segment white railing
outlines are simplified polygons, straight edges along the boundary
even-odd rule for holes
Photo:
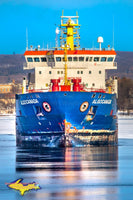
[[[59,50],[64,50],[60,47],[56,47],[48,48],[38,48],[34,47],[36,48],[27,48],[26,51],[52,51],[56,49]],[[90,48],[79,48],[74,50],[93,50],[107,51],[114,51],[114,49],[112,48],[103,48],[100,50],[100,48],[92,47]]]

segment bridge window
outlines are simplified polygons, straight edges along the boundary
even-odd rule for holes
[[[63,62],[65,62],[65,58],[63,57],[61,58]]]
[[[39,57],[35,57],[34,60],[36,62],[40,62]]]
[[[106,62],[107,58],[105,57],[101,57],[101,62]]]
[[[99,57],[94,57],[94,62],[98,62],[99,61]]]
[[[27,60],[29,62],[33,62],[33,58],[32,57],[28,57]]]
[[[72,57],[68,57],[68,61],[72,61]]]
[[[113,61],[113,57],[108,57],[108,60],[106,61],[111,62]]]
[[[57,71],[57,74],[60,74],[60,71]]]
[[[83,74],[83,71],[81,71],[81,74]]]
[[[92,61],[92,57],[89,57],[89,61],[91,62]]]
[[[48,58],[48,62],[54,62],[54,58],[52,57],[50,58]]]
[[[80,71],[77,71],[77,74],[80,74]]]
[[[89,57],[86,57],[86,61],[89,61]]]
[[[61,57],[56,57],[56,61],[59,62],[61,62]]]
[[[41,62],[47,62],[47,61],[46,57],[42,57],[41,60]]]
[[[84,61],[84,57],[79,57],[79,61],[83,62]]]
[[[73,61],[78,61],[78,58],[77,57],[73,57]]]

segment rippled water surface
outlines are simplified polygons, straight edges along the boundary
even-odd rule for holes
[[[0,119],[0,200],[26,200],[31,199],[33,200],[37,199],[48,200],[79,200],[98,199],[102,200],[133,199],[133,118],[119,118],[119,146],[110,147],[95,147],[73,148],[42,148],[38,149],[34,148],[28,149],[17,148],[15,141],[15,116],[1,116]],[[36,191],[32,190],[28,192],[23,196],[20,195],[19,191],[14,190],[7,187],[7,184],[14,181],[22,177],[24,183],[30,183],[34,181],[35,183],[40,185],[41,189]]]

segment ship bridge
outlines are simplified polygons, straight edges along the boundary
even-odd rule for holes
[[[106,90],[106,85],[105,80],[106,74],[106,70],[117,69],[117,64],[115,61],[116,54],[115,50],[109,47],[106,49],[101,49],[101,44],[103,41],[100,36],[98,40],[99,44],[99,49],[94,49],[80,48],[79,40],[80,40],[79,32],[80,26],[78,22],[78,15],[76,16],[61,16],[60,35],[60,46],[52,49],[40,49],[40,46],[34,49],[32,48],[26,50],[24,54],[26,61],[25,66],[24,64],[24,69],[33,71],[29,77],[33,77],[31,82],[29,79],[29,89],[37,89],[48,90],[51,86],[51,79],[60,79],[59,85],[64,85],[65,79],[68,80],[69,85],[73,85],[72,79],[76,78],[81,79],[81,83],[89,92],[89,89],[101,89]]]

